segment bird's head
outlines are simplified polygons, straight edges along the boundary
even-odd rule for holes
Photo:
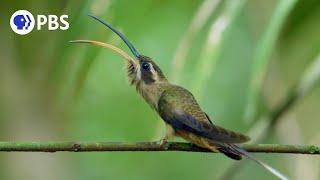
[[[99,46],[110,49],[116,52],[124,57],[127,61],[127,67],[128,77],[131,84],[137,86],[143,84],[147,85],[151,85],[158,82],[165,82],[167,81],[164,75],[158,65],[150,58],[146,56],[140,54],[137,50],[129,41],[125,36],[111,25],[100,18],[95,16],[89,15],[91,17],[100,22],[106,26],[119,36],[125,43],[133,54],[135,58],[130,57],[130,56],[120,49],[112,45],[105,43],[96,41],[88,40],[81,40],[69,41],[75,43],[87,43]]]
[[[159,82],[167,81],[164,75],[158,65],[148,57],[146,56],[140,55],[137,59],[137,60],[134,65],[132,62],[128,61],[127,66],[128,76],[129,80],[132,85],[137,85],[143,83],[147,85],[151,85],[151,84]]]

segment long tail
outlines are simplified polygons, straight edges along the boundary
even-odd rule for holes
[[[248,159],[252,160],[263,167],[264,168],[279,178],[279,179],[284,180],[288,180],[288,178],[284,175],[272,167],[265,163],[259,160],[254,157],[248,152],[242,148],[236,145],[232,144],[228,144],[227,146],[223,146],[223,148],[219,149],[221,152],[227,155],[230,157],[230,154],[241,155],[248,158]],[[227,151],[227,154],[226,153]]]

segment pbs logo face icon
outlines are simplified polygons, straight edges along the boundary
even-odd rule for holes
[[[12,15],[10,21],[10,25],[13,31],[18,34],[23,35],[30,33],[33,29],[35,25],[35,20],[33,16],[29,11],[25,10],[18,10]]]

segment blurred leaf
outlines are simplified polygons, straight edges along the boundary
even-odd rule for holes
[[[252,121],[256,114],[256,107],[257,99],[261,91],[261,86],[263,82],[265,73],[268,66],[268,62],[270,58],[272,51],[277,39],[282,26],[288,15],[298,0],[280,0],[277,5],[271,18],[269,24],[268,24],[264,33],[257,47],[253,58],[252,73],[249,87],[247,105],[244,118],[248,121]]]
[[[224,1],[224,8],[219,16],[215,19],[210,28],[206,43],[204,45],[199,59],[195,68],[195,76],[194,80],[192,87],[192,91],[197,98],[200,99],[202,94],[202,90],[213,72],[215,68],[216,63],[221,54],[220,50],[224,39],[225,35],[235,19],[238,16],[246,2],[246,0],[240,0],[236,1],[233,0],[229,1]]]

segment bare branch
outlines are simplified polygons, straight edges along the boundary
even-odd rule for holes
[[[87,152],[110,151],[174,151],[197,152],[210,152],[209,150],[201,148],[189,143],[175,142],[171,142],[162,147],[158,142],[134,142],[130,143],[116,142],[0,142],[0,151],[5,152],[57,152],[61,151],[70,152]],[[249,152],[264,153],[281,153],[304,154],[320,154],[320,147],[312,145],[289,145],[267,144],[259,144],[253,145],[245,144],[241,146]]]

